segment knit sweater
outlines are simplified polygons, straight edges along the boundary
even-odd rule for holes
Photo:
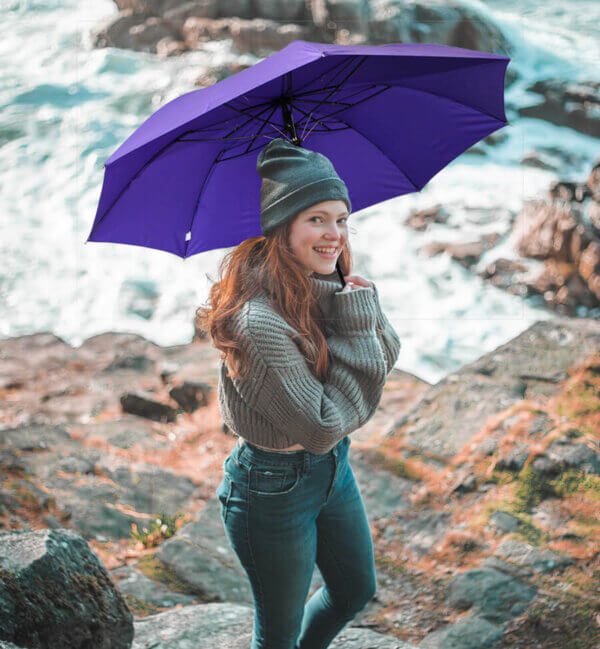
[[[249,372],[243,379],[227,378],[227,364],[221,359],[218,389],[219,407],[224,423],[236,434],[251,442],[274,449],[282,449],[298,443],[313,454],[326,454],[345,436],[365,424],[373,415],[378,407],[387,377],[398,357],[401,344],[397,334],[381,310],[376,286],[359,288],[343,293],[339,282],[311,276],[313,291],[324,315],[325,337],[333,358],[324,384],[315,377],[301,351],[299,341],[291,338],[297,331],[271,307],[268,296],[262,291],[243,305],[231,319],[231,331],[242,344],[249,357]]]

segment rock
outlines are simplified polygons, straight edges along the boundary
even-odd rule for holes
[[[493,233],[484,237],[477,242],[463,243],[453,243],[431,242],[422,247],[419,252],[429,256],[437,254],[441,252],[446,252],[463,266],[467,268],[477,263],[484,251],[494,246],[500,237],[499,233]]]
[[[218,8],[218,17],[227,17],[252,18],[255,14],[255,9],[252,0],[220,0],[217,2]]]
[[[309,25],[297,25],[293,23],[280,24],[274,21],[258,18],[251,20],[236,20],[231,26],[231,36],[235,47],[239,53],[250,53],[256,56],[265,57],[285,47],[295,40],[309,40],[313,37],[314,29]]]
[[[123,412],[133,414],[160,422],[172,422],[176,420],[177,413],[176,410],[169,406],[137,394],[128,393],[121,396],[120,401]]]
[[[249,582],[242,566],[227,538],[219,512],[218,502],[217,498],[212,498],[204,506],[197,520],[182,526],[173,536],[162,543],[157,552],[156,557],[176,574],[179,578],[205,593],[206,597],[213,598],[222,601],[235,602],[251,605],[253,600]]]
[[[522,566],[528,566],[537,572],[549,572],[555,569],[561,569],[566,566],[576,563],[572,558],[549,550],[540,550],[529,544],[508,538],[505,538],[495,551],[494,555],[505,559]]]
[[[286,0],[284,3],[279,0],[254,0],[254,16],[280,22],[303,22],[307,20],[306,5],[305,0]]]
[[[396,518],[399,524],[397,530],[397,534],[401,541],[404,543],[420,558],[431,551],[436,543],[437,543],[444,537],[448,530],[448,522],[450,515],[448,512],[425,509],[423,510],[401,512]]]
[[[169,395],[175,400],[184,411],[189,412],[193,412],[200,407],[207,407],[210,394],[213,390],[212,386],[204,382],[197,383],[189,381],[184,381],[183,385],[174,387],[169,391]]]
[[[157,43],[164,38],[176,40],[180,37],[180,33],[171,22],[161,17],[151,16],[144,23],[132,26],[129,30],[129,36],[135,39],[136,50],[157,53]],[[142,294],[138,295],[140,288],[136,287],[133,291],[120,295],[119,299],[130,301],[125,310],[129,313],[133,313],[145,319],[149,320],[152,316],[155,304],[158,298],[157,294],[153,290],[150,296]]]
[[[134,635],[133,618],[125,602],[100,561],[82,537],[70,530],[58,530],[12,531],[0,533],[0,608],[3,612],[3,640],[18,642],[29,647],[47,646],[78,649],[84,646],[129,649]]]
[[[523,276],[519,278],[526,290],[526,294],[537,294],[542,296],[549,305],[564,313],[572,314],[579,305],[591,309],[600,306],[600,291],[597,295],[597,285],[600,274],[600,240],[591,225],[585,222],[581,210],[575,207],[576,202],[566,202],[561,197],[548,200],[527,201],[516,217],[510,239],[519,255],[544,261],[542,269],[537,275]]]
[[[566,126],[594,137],[600,137],[600,83],[596,81],[587,81],[569,82],[565,80],[550,79],[538,80],[526,90],[543,95],[543,101],[534,105],[517,107],[519,115],[542,119],[559,126]]]
[[[125,49],[137,50],[140,49],[137,38],[129,32],[131,28],[143,24],[152,14],[148,10],[138,12],[131,9],[125,9],[116,16],[112,16],[91,30],[92,45],[97,48],[112,47],[119,47]]]
[[[135,623],[135,636],[132,649],[204,649],[219,647],[223,649],[247,649],[251,644],[253,623],[253,606],[231,603],[209,603],[200,605],[194,605],[149,616]],[[414,645],[409,644],[364,628],[354,628],[348,624],[329,645],[330,649],[356,649],[369,647],[369,649],[420,649]]]
[[[560,466],[558,462],[549,458],[545,454],[541,454],[536,456],[531,465],[533,470],[546,477],[554,477],[560,473]]]
[[[600,474],[600,455],[584,443],[575,443],[567,439],[563,439],[554,441],[545,451],[549,459],[557,463],[564,469],[573,468],[581,470],[588,473]]]
[[[490,517],[490,523],[495,527],[502,532],[514,532],[518,531],[520,524],[519,518],[507,512],[500,510],[495,510]]]
[[[368,27],[368,42],[375,45],[397,42],[427,42],[492,52],[508,53],[513,49],[500,30],[482,14],[466,6],[446,3],[442,0],[410,3],[399,3],[392,0],[384,0],[376,3],[371,3],[371,16]],[[321,20],[329,20],[326,14]]]
[[[168,36],[159,40],[156,45],[156,53],[159,57],[164,58],[178,55],[188,50],[183,40],[176,40]]]
[[[489,621],[498,624],[506,621],[522,612],[528,603],[536,595],[536,589],[527,585],[518,579],[491,568],[477,568],[460,573],[451,579],[448,585],[447,604],[462,611],[474,607],[479,615]]]
[[[409,226],[415,230],[422,231],[428,228],[429,223],[446,223],[449,216],[448,212],[445,210],[441,204],[436,204],[436,205],[426,209],[420,210],[413,210],[409,215],[405,221],[405,225]]]
[[[68,442],[72,439],[69,434],[63,427],[51,425],[35,424],[0,430],[0,446],[13,450],[17,449],[24,452],[45,451],[49,450],[64,442]]]
[[[600,347],[600,322],[582,319],[557,318],[552,320],[539,321],[505,344],[444,378],[424,392],[421,399],[399,417],[386,437],[403,435],[405,445],[444,457],[450,457],[456,453],[480,430],[482,424],[488,417],[523,399],[556,394],[561,388],[559,383],[522,378],[522,376],[548,376],[567,369],[571,365],[583,362]],[[489,367],[492,362],[496,366],[492,376],[479,373],[481,367]]]
[[[122,595],[130,595],[153,606],[164,608],[170,608],[180,605],[188,606],[197,602],[197,598],[193,595],[172,591],[164,584],[151,579],[141,572],[130,565],[126,564],[110,571],[111,576],[114,578]]]
[[[187,18],[191,17],[215,19],[218,15],[219,11],[219,3],[215,0],[195,0],[197,1],[187,2],[178,5],[169,10],[164,12],[163,17],[171,23],[176,30],[180,33]]]
[[[500,456],[496,464],[497,469],[514,471],[518,472],[522,469],[529,456],[529,445],[525,443],[512,448],[504,455]]]
[[[181,30],[183,40],[187,48],[193,50],[200,49],[203,43],[207,41],[219,40],[231,38],[231,26],[236,19],[224,18],[212,20],[207,18],[200,18],[193,16],[189,16],[185,21]]]
[[[455,623],[434,631],[423,638],[419,644],[419,649],[493,649],[501,639],[503,635],[502,627],[492,623],[480,616],[469,613]]]
[[[477,481],[473,473],[466,473],[458,478],[456,482],[452,485],[451,490],[452,492],[461,493],[468,493],[476,490],[477,486]]]
[[[490,279],[493,285],[499,288],[509,289],[515,285],[517,279],[521,277],[523,273],[527,272],[528,266],[520,262],[511,259],[499,258],[489,264],[478,274],[484,279]],[[527,294],[525,287],[522,294]]]
[[[154,361],[142,354],[135,355],[125,354],[117,354],[111,362],[101,370],[104,372],[111,372],[123,369],[131,369],[139,372],[146,373],[154,368]]]

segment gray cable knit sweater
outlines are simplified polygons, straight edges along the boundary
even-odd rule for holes
[[[274,449],[282,449],[299,442],[310,453],[323,454],[332,449],[342,438],[363,425],[373,416],[379,404],[387,376],[397,360],[401,344],[397,334],[381,310],[376,286],[357,289],[342,294],[339,282],[312,276],[313,291],[323,312],[327,344],[333,356],[325,383],[321,383],[311,372],[297,342],[290,337],[297,331],[272,308],[264,291],[248,301],[236,313],[231,324],[233,333],[242,341],[249,356],[251,370],[243,379],[227,378],[227,365],[221,360],[218,389],[219,407],[224,423],[235,433],[251,442]]]

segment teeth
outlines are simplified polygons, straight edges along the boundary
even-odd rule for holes
[[[332,254],[335,253],[336,249],[337,248],[314,248],[319,252],[323,252],[328,254]]]

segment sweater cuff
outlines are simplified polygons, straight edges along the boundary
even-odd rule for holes
[[[377,307],[375,294],[371,287],[364,287],[359,289],[355,289],[348,292],[335,292],[333,298],[333,308],[332,312],[335,330],[340,333],[347,333],[374,330],[377,314]]]

